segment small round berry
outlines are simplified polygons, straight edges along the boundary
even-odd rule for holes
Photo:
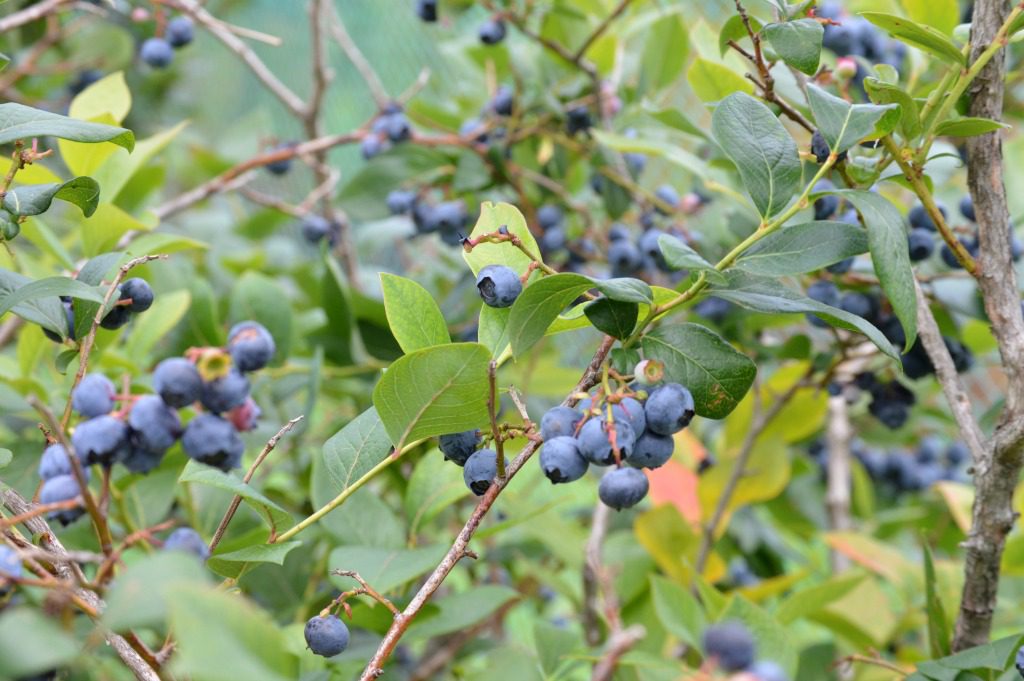
[[[40,489],[39,498],[41,504],[51,504],[71,500],[81,495],[81,489],[73,475],[58,475],[45,481]],[[59,522],[63,525],[68,525],[85,512],[81,507],[66,509],[54,512],[49,515],[50,518]]]
[[[411,212],[417,200],[417,192],[409,190],[393,190],[387,195],[386,204],[389,211],[392,215],[398,215],[407,214]]]
[[[165,36],[170,45],[175,48],[180,48],[185,46],[192,42],[194,38],[194,24],[191,18],[184,16],[177,16],[168,22],[165,32]]]
[[[748,628],[738,621],[727,621],[708,627],[705,631],[703,637],[703,649],[705,657],[714,659],[720,669],[729,672],[737,672],[749,668],[754,661],[756,644],[753,637]]]
[[[643,403],[632,397],[625,397],[616,405],[612,407],[612,412],[616,421],[628,421],[634,432],[634,434],[638,436],[644,432],[646,428],[646,417]]]
[[[578,437],[580,451],[587,460],[596,465],[607,466],[616,463],[614,450],[611,443],[611,432],[613,426],[602,418],[591,418],[581,428]],[[622,459],[627,458],[633,450],[636,438],[635,433],[628,421],[615,422],[614,427],[616,445]]]
[[[202,393],[203,384],[202,379],[194,363],[184,358],[170,358],[160,362],[154,370],[153,379],[153,389],[169,407],[180,408],[189,406],[198,400]]]
[[[964,196],[959,205],[960,213],[967,219],[973,222],[976,221],[976,215],[972,197],[970,194]]]
[[[219,414],[230,410],[243,404],[248,396],[250,388],[248,379],[237,369],[232,368],[228,373],[220,377],[204,383],[200,400],[203,406],[212,412]]]
[[[492,18],[481,25],[479,31],[479,38],[482,43],[486,45],[495,45],[503,41],[506,36],[507,31],[505,22],[499,19]]]
[[[139,53],[142,60],[151,67],[162,69],[167,67],[172,63],[174,56],[174,51],[172,46],[167,40],[157,37],[152,37],[143,42]]]
[[[23,564],[17,552],[12,548],[4,544],[0,544],[0,585],[3,585],[5,578],[20,578],[23,573]],[[4,589],[0,589],[0,596],[4,593]]]
[[[273,337],[263,325],[253,321],[244,321],[233,326],[229,332],[227,346],[236,367],[243,372],[255,371],[263,368],[270,362],[274,355],[276,348]]]
[[[908,235],[908,248],[910,260],[916,262],[927,259],[933,253],[935,245],[935,237],[932,231],[922,228],[913,228]]]
[[[189,423],[182,436],[182,447],[186,455],[200,462],[220,469],[226,472],[239,466],[244,452],[244,444],[233,425],[228,421],[214,414],[199,414]]]
[[[108,311],[101,321],[100,326],[105,329],[112,330],[118,329],[126,325],[130,321],[132,312],[129,305],[116,305]]]
[[[554,484],[573,482],[581,478],[586,472],[589,466],[587,461],[580,452],[576,439],[568,436],[561,436],[545,441],[540,453],[540,465],[546,476]]]
[[[109,414],[113,409],[116,397],[116,389],[113,383],[104,375],[95,373],[85,375],[72,392],[72,407],[76,413],[88,418]]]
[[[170,448],[180,436],[182,431],[181,423],[177,411],[171,408],[157,395],[145,395],[135,400],[128,417],[128,424],[132,430],[131,437],[134,444],[153,452],[163,452]]]
[[[497,453],[491,449],[481,449],[470,456],[466,461],[463,471],[464,481],[468,488],[477,496],[481,496],[487,492],[492,482],[497,476]]]
[[[502,308],[511,306],[522,291],[523,287],[519,277],[511,268],[500,265],[488,265],[479,271],[476,282],[478,291],[484,303],[491,307]]]
[[[616,510],[620,510],[634,506],[645,497],[649,489],[649,483],[645,474],[640,469],[629,467],[610,469],[601,479],[598,490],[599,497],[604,504]]]
[[[196,530],[190,527],[178,527],[165,540],[163,546],[163,550],[168,551],[177,551],[191,553],[197,557],[202,561],[206,561],[210,555],[209,547]]]
[[[152,305],[154,301],[154,294],[148,282],[141,278],[133,278],[125,280],[120,286],[119,293],[119,300],[131,302],[128,306],[133,313],[139,313],[148,310]]]
[[[55,443],[48,446],[44,451],[41,457],[38,469],[39,476],[43,481],[62,475],[72,475],[72,463],[69,458],[68,452],[64,446],[58,443]],[[83,468],[83,472],[88,480],[89,476],[89,468]]]
[[[246,398],[244,403],[232,409],[225,414],[225,418],[231,422],[239,432],[246,432],[254,430],[257,426],[259,420],[262,415],[262,410],[251,396]]]
[[[314,654],[329,658],[339,654],[345,650],[348,645],[350,636],[347,627],[341,619],[334,615],[328,615],[324,617],[317,615],[308,620],[304,629],[304,636],[308,647]]]
[[[438,15],[437,10],[438,4],[438,0],[417,0],[416,11],[417,16],[425,23],[433,23],[437,21]]]
[[[557,406],[545,412],[542,417],[540,426],[541,436],[545,441],[562,436],[575,436],[576,428],[582,418],[582,414],[575,409],[565,406]]]
[[[452,461],[459,466],[464,466],[469,457],[477,450],[482,440],[479,430],[475,429],[458,433],[439,436],[438,445],[446,460]]]
[[[649,395],[644,407],[646,416],[647,428],[657,434],[669,436],[685,428],[691,421],[695,413],[694,399],[689,390],[677,383],[670,383],[653,390]]]
[[[85,465],[100,464],[110,465],[120,458],[125,451],[128,443],[128,427],[125,422],[110,415],[103,415],[79,423],[73,432],[71,440],[76,454]]]
[[[643,468],[654,469],[664,465],[672,456],[674,449],[674,441],[672,436],[659,435],[653,432],[646,431],[637,440],[633,450],[627,460],[630,465]]]

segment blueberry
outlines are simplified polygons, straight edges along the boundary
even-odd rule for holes
[[[69,458],[67,451],[64,446],[58,443],[55,443],[48,446],[44,451],[41,457],[38,469],[39,476],[43,481],[62,475],[72,475],[72,464]],[[87,480],[89,475],[89,468],[82,468]]]
[[[75,317],[71,299],[62,301],[65,310],[65,314],[67,322],[67,333],[70,340],[75,340]],[[61,336],[49,329],[44,327],[42,331],[47,338],[56,343],[63,343]]]
[[[633,429],[635,434],[638,436],[644,432],[646,428],[646,416],[644,405],[636,399],[631,397],[625,397],[616,405],[611,410],[616,421],[628,421]]]
[[[678,193],[674,187],[665,183],[655,189],[654,194],[660,201],[670,206],[674,209],[677,209],[680,203],[680,198]],[[670,214],[662,208],[656,205],[656,210],[663,215]]]
[[[282,159],[276,160],[266,164],[264,168],[273,175],[281,176],[289,172],[293,161],[293,157],[287,157]],[[277,145],[270,150],[273,152],[292,148],[297,145],[293,142],[286,142]]]
[[[477,277],[476,284],[479,293],[485,304],[491,307],[502,308],[511,306],[522,291],[522,284],[518,275],[510,268],[500,265],[488,265],[480,270]]]
[[[76,96],[90,86],[103,78],[104,74],[100,71],[96,69],[84,69],[78,73],[76,77],[72,82],[68,84],[68,91],[72,96]]]
[[[458,237],[460,232],[466,228],[469,218],[464,201],[459,200],[454,200],[439,203],[434,207],[433,218],[436,223],[436,231]]]
[[[160,362],[155,369],[153,375],[153,389],[169,407],[180,408],[189,406],[200,398],[203,388],[202,379],[195,365],[190,361],[184,358],[170,358]]]
[[[400,109],[389,113],[387,113],[379,118],[381,129],[391,143],[399,143],[410,139],[412,132],[410,124],[406,115]]]
[[[616,461],[610,438],[610,432],[612,425],[602,418],[590,418],[580,430],[578,437],[580,452],[587,460],[596,465],[604,466],[613,465]],[[614,428],[616,443],[621,458],[625,459],[632,453],[636,439],[636,435],[628,421],[614,423]]]
[[[613,223],[609,228],[607,236],[609,242],[612,242],[624,240],[629,240],[631,236],[628,228],[621,223]]]
[[[275,354],[276,348],[273,337],[263,325],[253,321],[243,321],[233,326],[229,331],[227,347],[235,365],[242,373],[261,369],[269,363]]]
[[[139,313],[148,310],[152,305],[154,301],[154,294],[148,283],[144,279],[138,278],[131,278],[124,281],[120,286],[119,297],[120,301],[131,301],[128,306],[133,313]]]
[[[945,453],[946,461],[952,466],[959,466],[966,462],[970,457],[970,453],[967,447],[963,442],[958,441],[950,444]]]
[[[972,195],[968,194],[961,199],[959,206],[959,209],[962,215],[967,219],[973,222],[976,221],[976,215],[973,203]]]
[[[916,262],[927,259],[934,252],[935,242],[934,234],[930,230],[923,228],[913,228],[910,232],[908,238],[908,247],[910,260]]]
[[[642,255],[639,249],[631,242],[627,240],[615,240],[610,243],[607,256],[615,276],[624,276],[634,273],[642,264]]]
[[[616,510],[620,510],[634,506],[645,497],[649,489],[649,483],[645,474],[640,469],[629,467],[613,468],[603,475],[599,484],[598,493],[600,500],[606,505]]]
[[[128,426],[124,421],[109,415],[103,415],[79,423],[72,435],[72,444],[77,455],[85,466],[98,463],[106,465],[112,464],[125,453],[128,442]]]
[[[113,409],[116,396],[116,390],[114,384],[105,376],[101,374],[91,373],[83,377],[79,384],[72,392],[72,406],[75,411],[86,418],[90,418],[110,413]]]
[[[818,280],[811,284],[807,290],[807,296],[812,300],[834,307],[839,306],[840,294],[837,287],[833,282],[825,280]]]
[[[155,450],[149,449],[131,438],[128,448],[119,461],[126,469],[133,473],[143,474],[147,474],[157,468],[161,463],[167,450]]]
[[[560,436],[545,441],[540,453],[540,465],[546,476],[554,484],[573,482],[581,478],[586,472],[588,468],[588,462],[580,452],[578,443],[575,438],[567,436]]]
[[[943,262],[951,269],[963,269],[963,265],[959,261],[956,255],[948,244],[944,243],[940,251],[940,255]],[[960,243],[968,253],[973,255],[976,248],[975,243],[966,238],[962,237],[958,239]]]
[[[491,449],[481,449],[471,455],[465,462],[463,476],[466,485],[476,496],[481,496],[487,492],[493,480],[497,477],[496,452]]]
[[[21,559],[14,549],[4,544],[0,544],[0,595],[4,595],[7,589],[3,586],[7,578],[20,578],[23,573],[23,567]]]
[[[790,681],[790,677],[786,673],[778,664],[772,661],[762,660],[754,663],[749,671],[756,681]]]
[[[163,452],[170,448],[181,435],[181,423],[177,411],[167,406],[161,398],[155,395],[146,395],[137,399],[133,405],[128,417],[128,424],[132,431],[131,437],[134,444],[152,452]]]
[[[187,45],[193,41],[194,37],[194,23],[188,16],[177,16],[167,23],[165,32],[165,36],[170,45],[175,48],[180,48]]]
[[[840,203],[839,197],[833,194],[827,194],[815,200],[813,206],[815,220],[825,220],[834,215],[838,212]],[[823,179],[814,185],[812,191],[816,193],[835,190],[835,185],[827,179]]]
[[[577,426],[582,418],[582,412],[566,406],[557,406],[547,411],[542,417],[540,425],[541,436],[545,441],[563,436],[574,436]]]
[[[255,429],[262,414],[262,411],[251,396],[246,398],[244,403],[232,409],[226,413],[225,418],[230,421],[239,432],[247,432]]]
[[[856,48],[857,42],[857,36],[854,30],[844,24],[837,25],[826,25],[823,38],[823,46],[833,52],[838,56],[847,56],[853,53]]]
[[[562,223],[564,216],[562,209],[558,206],[553,204],[546,204],[537,209],[537,221],[542,230],[546,230],[558,227]]]
[[[645,411],[647,428],[657,434],[669,436],[685,428],[691,421],[695,413],[694,399],[688,389],[677,383],[668,383],[652,391],[648,397],[644,406]]]
[[[912,227],[921,228],[936,232],[937,228],[935,223],[922,204],[919,203],[912,207],[908,214],[908,220]],[[948,217],[948,212],[944,205],[938,203],[937,206],[944,219]]]
[[[937,462],[940,458],[944,448],[944,444],[941,439],[935,436],[930,436],[922,439],[918,446],[916,453],[916,459],[918,463],[924,464]]]
[[[218,378],[205,382],[200,399],[202,405],[210,411],[217,414],[228,411],[244,403],[250,389],[249,382],[242,373],[233,368],[226,374]]]
[[[815,130],[812,135],[811,144],[811,153],[815,156],[817,163],[822,164],[826,162],[831,152],[827,141],[820,130]],[[838,155],[837,161],[841,162],[845,160],[848,153],[844,151]]]
[[[500,43],[506,37],[507,29],[504,21],[493,18],[484,22],[479,29],[479,38],[482,43],[486,45],[494,45]]]
[[[854,263],[855,259],[853,256],[835,263],[826,267],[827,271],[834,274],[844,274],[850,271]]]
[[[658,228],[650,228],[643,232],[640,237],[637,244],[642,255],[656,263],[660,270],[667,268],[659,243],[659,238],[666,233]]]
[[[551,254],[560,252],[567,247],[568,238],[564,228],[559,226],[546,230],[539,241],[541,251],[545,254]]]
[[[437,21],[438,16],[437,12],[438,2],[437,0],[417,0],[416,9],[417,16],[423,21],[428,23],[432,23]]]
[[[307,621],[304,630],[304,635],[308,647],[314,654],[329,658],[337,655],[344,651],[348,645],[350,635],[347,627],[341,619],[334,615],[321,616],[316,615]]]
[[[457,433],[439,436],[438,445],[446,460],[452,461],[462,467],[480,445],[482,440],[480,431],[476,429]]]
[[[417,199],[417,192],[409,190],[393,190],[387,195],[386,202],[389,212],[393,215],[407,214],[411,212]]]
[[[39,500],[41,504],[50,504],[74,499],[81,495],[81,489],[73,475],[59,475],[44,481],[39,493]],[[82,508],[72,508],[53,512],[48,517],[59,522],[63,525],[68,525],[84,513]]]
[[[851,314],[864,318],[868,318],[872,317],[876,307],[872,298],[862,293],[854,292],[847,292],[840,299],[839,308]]]
[[[377,133],[372,133],[363,138],[361,145],[361,152],[364,159],[369,160],[387,150],[389,146],[382,135]]]
[[[465,139],[469,139],[478,144],[486,144],[488,141],[488,133],[485,122],[479,118],[474,117],[466,120],[460,125],[459,132],[459,136]]]
[[[593,123],[589,109],[585,106],[577,106],[567,111],[567,133],[572,136],[579,132],[585,131],[592,127]]]
[[[500,116],[511,116],[514,108],[514,92],[512,88],[507,86],[500,86],[490,102],[490,109],[496,114]]]
[[[672,437],[660,435],[650,431],[646,431],[637,440],[633,450],[626,462],[635,467],[654,469],[665,464],[672,456],[674,449],[674,441]]]
[[[1015,657],[1015,667],[1019,674],[1024,678],[1024,646],[1021,646],[1018,650]]]
[[[157,37],[152,37],[142,43],[139,54],[142,60],[151,67],[163,69],[170,65],[174,57],[174,52],[172,46],[167,40]]]
[[[694,313],[714,323],[719,323],[723,322],[733,307],[730,302],[720,298],[714,297],[707,297],[698,302],[693,308]]]
[[[756,643],[752,635],[745,625],[737,621],[726,621],[706,628],[702,638],[702,647],[706,658],[711,658],[716,661],[718,668],[728,672],[737,672],[749,668],[754,661]]]
[[[713,454],[708,453],[697,463],[696,470],[697,475],[701,475],[703,474],[717,465],[717,459]]]
[[[333,242],[332,236],[333,228],[331,221],[319,215],[311,214],[303,217],[300,225],[302,234],[306,241],[316,244],[326,238],[331,242]]]
[[[210,552],[208,545],[202,538],[197,531],[190,527],[179,527],[172,532],[165,540],[163,546],[163,550],[168,551],[177,551],[190,553],[198,557],[201,561],[205,561],[209,558]]]
[[[131,311],[130,306],[124,305],[117,305],[108,311],[101,321],[100,326],[105,329],[111,330],[115,330],[120,328],[127,324],[131,317]]]
[[[228,421],[214,414],[199,414],[189,423],[182,436],[182,446],[186,455],[200,462],[220,469],[226,472],[240,465],[244,449],[244,444],[233,425]]]

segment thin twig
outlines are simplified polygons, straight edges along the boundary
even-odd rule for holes
[[[382,109],[389,104],[391,100],[381,80],[348,32],[340,15],[334,3],[330,3],[330,19],[328,23],[328,29],[366,84],[378,108]]]
[[[591,517],[591,528],[585,551],[585,559],[582,570],[583,601],[582,623],[587,644],[594,647],[599,644],[603,636],[600,613],[600,595],[603,566],[601,557],[603,544],[607,532],[611,514],[611,508],[602,502],[597,502]]]
[[[621,658],[646,635],[646,630],[642,625],[636,624],[617,632],[611,637],[605,653],[595,666],[590,681],[610,681]]]
[[[41,2],[31,5],[0,20],[0,35],[31,22],[35,21],[60,10],[66,5],[70,3],[70,0],[42,0]]]
[[[371,586],[365,579],[360,576],[358,572],[350,570],[333,570],[332,575],[352,578],[359,583],[361,588],[346,593],[350,595],[359,595],[364,594],[369,596],[383,605],[396,617],[401,616],[401,613],[395,605]],[[334,601],[341,602],[346,594],[344,594]]]
[[[620,16],[627,8],[632,0],[620,0],[619,4],[604,19],[589,35],[573,55],[573,61],[577,63],[583,58],[590,47],[610,26],[612,22]]]

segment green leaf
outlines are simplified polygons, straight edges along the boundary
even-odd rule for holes
[[[432,295],[417,282],[398,276],[382,272],[380,278],[387,318],[391,330],[403,351],[407,353],[423,348],[450,343],[450,338],[445,320]]]
[[[818,68],[824,31],[822,24],[815,19],[800,19],[792,21],[767,24],[762,32],[781,59],[787,64],[808,75],[814,75]]]
[[[880,194],[866,191],[842,190],[837,193],[853,204],[861,215],[867,230],[873,266],[882,287],[905,331],[907,351],[913,345],[917,336],[916,317],[917,305],[916,292],[909,257],[906,229],[903,219],[896,207]]]
[[[409,523],[409,533],[412,537],[424,526],[444,510],[471,493],[465,484],[460,470],[445,459],[439,450],[432,449],[422,456],[414,468],[405,491],[404,506]]]
[[[346,277],[336,259],[329,255],[326,258],[326,269],[321,286],[321,306],[324,310],[327,320],[324,332],[316,339],[323,345],[326,357],[332,362],[341,366],[353,365],[353,356],[352,345],[355,322],[345,283]]]
[[[68,337],[68,322],[64,306],[59,297],[51,295],[26,301],[10,308],[14,314],[31,323],[37,324],[58,334],[63,339]],[[0,268],[0,300],[4,300],[17,290],[33,283],[31,279],[23,275]]]
[[[387,432],[397,449],[412,441],[420,438],[458,432],[481,426],[488,422],[487,399],[489,389],[488,370],[491,355],[485,346],[475,343],[458,343],[419,350],[401,357],[388,368],[374,390],[373,401]]]
[[[809,84],[807,88],[808,100],[814,119],[833,152],[838,154],[849,149],[865,138],[875,133],[884,117],[883,132],[891,130],[899,120],[899,110],[897,105],[851,104],[835,96],[816,86]]]
[[[71,662],[78,654],[81,646],[71,635],[63,630],[54,620],[43,615],[40,609],[31,609],[27,607],[9,607],[0,614],[0,678],[13,679],[43,673]]]
[[[117,576],[105,597],[106,604],[102,618],[104,624],[114,631],[123,631],[138,627],[151,627],[163,625],[169,611],[172,591],[183,584],[202,584],[208,582],[207,573],[199,559],[191,553],[175,551],[161,551],[140,558]]]
[[[540,250],[521,212],[513,205],[505,203],[482,202],[480,216],[470,236],[474,238],[496,232],[503,226],[507,227],[508,231],[519,238],[526,250],[540,260]],[[493,264],[503,265],[509,267],[521,275],[525,273],[533,260],[510,242],[483,243],[476,246],[469,252],[463,251],[463,257],[475,275],[485,266]]]
[[[89,120],[108,115],[119,124],[126,118],[131,108],[132,102],[131,94],[125,80],[124,71],[117,71],[106,76],[92,84],[74,97],[69,105],[68,114],[71,118],[81,120]]]
[[[301,545],[302,541],[290,541],[273,544],[259,544],[247,547],[234,551],[216,554],[209,559],[212,564],[218,561],[233,562],[258,563],[270,563],[278,565],[283,565],[285,559],[290,552]]]
[[[901,0],[901,5],[911,20],[928,25],[946,35],[950,35],[960,22],[960,8],[957,0]]]
[[[706,131],[700,128],[686,115],[678,109],[673,107],[660,108],[651,102],[643,102],[643,111],[648,115],[666,126],[687,134],[703,138],[707,137]]]
[[[433,602],[438,608],[435,614],[425,617],[418,617],[406,634],[411,638],[423,640],[465,630],[490,616],[511,600],[520,598],[520,594],[512,588],[497,584],[474,587],[466,591],[454,593]]]
[[[748,357],[739,352],[720,336],[711,330],[698,324],[686,323],[672,326],[664,326],[644,335],[642,343],[645,358],[661,360],[665,365],[666,379],[686,386],[693,394],[697,414],[706,418],[721,419],[728,415],[742,399],[749,389],[756,374],[756,366]]]
[[[24,284],[7,294],[0,297],[0,317],[26,302],[53,297],[57,297],[59,303],[59,296],[69,296],[101,303],[106,292],[98,287],[90,286],[80,281],[66,277],[49,277]]]
[[[619,339],[624,339],[631,335],[636,325],[639,313],[639,305],[635,303],[618,301],[603,297],[586,306],[585,313],[590,322],[601,332]]]
[[[659,90],[676,82],[686,61],[689,50],[689,36],[680,14],[675,11],[659,18],[648,27],[644,34],[644,46],[640,69],[641,79],[644,90]]]
[[[747,309],[771,314],[776,313],[812,313],[832,325],[852,331],[858,331],[866,336],[887,355],[896,361],[900,361],[900,355],[880,331],[864,319],[841,310],[810,299],[800,293],[792,291],[773,279],[753,276],[740,271],[736,271],[728,273],[729,283],[728,288],[713,288],[712,295],[727,300]]]
[[[278,532],[290,526],[292,522],[292,516],[277,504],[240,479],[214,468],[189,460],[179,478],[179,482],[192,482],[206,485],[226,491],[239,496],[266,520],[272,531]]]
[[[595,285],[587,276],[570,273],[560,273],[544,277],[526,287],[511,307],[508,322],[508,334],[514,356],[520,356],[544,336],[548,327],[571,302]]]
[[[431,570],[437,565],[447,552],[448,546],[441,544],[411,549],[391,549],[357,546],[343,546],[336,548],[330,553],[328,564],[334,569],[356,571],[379,592],[387,593]],[[329,580],[340,589],[351,589],[356,585],[351,578],[331,575]]]
[[[923,545],[924,561],[924,570],[926,594],[926,612],[928,624],[929,649],[930,655],[934,658],[950,655],[952,637],[945,611],[939,592],[935,570],[934,560],[930,546],[925,541]]]
[[[952,679],[960,680],[964,678],[955,674],[951,675],[933,676],[936,672],[941,673],[947,670],[968,670],[982,672],[987,670],[1000,671],[1007,670],[1013,663],[1013,659],[1024,637],[1019,634],[1003,638],[988,644],[971,648],[937,660],[919,664],[918,669],[933,678]]]
[[[92,177],[80,176],[62,183],[18,186],[8,192],[3,199],[3,208],[12,214],[18,216],[30,216],[42,214],[49,209],[54,199],[60,199],[78,206],[86,217],[91,216],[95,211],[99,203],[100,187]]]
[[[511,308],[494,308],[483,304],[480,310],[477,335],[478,341],[489,349],[494,357],[500,356],[509,345],[508,328],[508,322]]]
[[[852,591],[866,578],[863,574],[833,576],[827,581],[799,590],[788,596],[783,600],[775,614],[780,623],[785,626],[801,618],[817,613],[832,603],[839,600]]]
[[[8,449],[0,448],[0,469],[4,468],[9,465],[13,457],[12,452]]]
[[[715,267],[679,238],[668,234],[664,234],[658,237],[658,244],[667,264],[674,269],[684,269],[704,272],[709,281],[722,283],[726,281],[725,277]]]
[[[868,235],[860,226],[838,221],[817,221],[786,227],[771,234],[758,242],[744,253],[735,263],[736,267],[750,273],[765,276],[781,276],[799,274],[816,270],[868,251]]]
[[[940,136],[963,137],[975,136],[1010,127],[1000,122],[980,117],[963,117],[956,119],[944,121],[936,127],[936,135]]]
[[[121,261],[124,256],[122,252],[112,252],[99,255],[92,258],[81,268],[76,276],[77,280],[89,285],[98,286],[108,277]],[[84,338],[91,328],[93,321],[102,301],[102,296],[100,301],[92,301],[81,299],[73,300],[73,308],[75,323],[75,338]]]
[[[285,681],[299,677],[297,660],[288,650],[287,641],[281,630],[268,614],[243,597],[212,589],[190,585],[177,587],[169,600],[172,612],[171,627],[175,634],[176,644],[171,669],[174,676],[203,681],[232,681],[243,678],[265,681]]]
[[[706,162],[690,152],[683,149],[678,144],[637,137],[630,137],[594,128],[590,131],[596,140],[602,145],[614,150],[625,153],[627,152],[642,153],[652,157],[661,158],[700,177],[706,177],[709,171]]]
[[[735,93],[720,103],[712,116],[712,129],[714,138],[737,167],[743,182],[761,216],[767,219],[783,210],[795,193],[801,178],[801,168],[796,143],[778,119],[763,103],[747,94]]]
[[[690,591],[676,582],[657,575],[650,575],[651,596],[658,618],[664,627],[674,636],[695,649],[699,649],[702,644],[702,634],[707,625],[704,615],[699,603]]]
[[[900,133],[908,140],[912,140],[922,133],[922,127],[917,103],[907,92],[897,85],[885,82],[876,78],[869,77],[864,80],[865,89],[873,102],[877,104],[897,104],[900,109],[900,118],[899,125]]]
[[[50,136],[80,142],[111,142],[131,151],[134,147],[134,136],[132,132],[123,128],[77,120],[31,107],[9,102],[0,105],[0,144],[5,144],[34,137]]]
[[[698,57],[691,65],[687,72],[687,80],[694,92],[703,102],[714,102],[722,100],[736,92],[753,93],[753,85],[743,77],[722,64]]]
[[[292,335],[292,309],[285,291],[275,280],[257,271],[248,270],[237,279],[231,292],[229,314],[232,324],[245,320],[254,320],[264,325],[272,335],[276,344],[276,358],[288,358]]]
[[[719,38],[718,42],[719,46],[720,56],[724,56],[730,48],[728,42],[733,41],[738,42],[745,38],[749,38],[749,35],[741,16],[734,14],[724,24],[719,34]],[[752,30],[756,33],[762,31],[762,24],[756,17],[748,16]]]
[[[592,280],[592,285],[610,299],[623,302],[630,302],[644,304],[648,304],[654,301],[654,295],[650,285],[641,280],[633,278],[614,278],[602,280]]]
[[[947,36],[930,26],[922,25],[905,18],[890,14],[877,12],[864,12],[860,14],[869,21],[894,36],[909,44],[933,55],[947,62],[959,65],[965,65],[965,58],[961,51]]]

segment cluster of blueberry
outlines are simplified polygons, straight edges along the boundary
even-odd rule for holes
[[[169,21],[166,25],[163,37],[158,36],[149,38],[142,43],[139,53],[141,59],[149,66],[161,69],[168,67],[172,63],[174,56],[174,50],[181,48],[191,43],[194,38],[194,23],[188,16],[177,16]]]
[[[459,137],[471,139],[475,143],[489,146],[492,141],[496,141],[505,138],[506,129],[501,124],[501,119],[512,115],[515,103],[514,91],[508,85],[502,85],[497,90],[495,94],[483,108],[479,116],[471,117],[462,123],[459,130]]]
[[[410,190],[394,190],[387,196],[387,204],[390,212],[394,215],[405,215],[411,218],[417,234],[438,233],[443,243],[454,246],[459,245],[472,219],[463,200],[457,199],[432,203],[417,192]]]
[[[911,260],[920,261],[928,258],[934,250],[937,227],[923,205],[917,204],[907,213],[911,228],[909,243]],[[972,257],[977,257],[979,253],[979,240],[975,223],[976,217],[971,195],[964,195],[959,204],[959,209],[962,216],[972,223],[969,235],[958,237],[959,242]],[[1014,233],[1012,223],[1008,227],[1011,238],[1011,257],[1016,263],[1024,254],[1024,242]],[[956,258],[952,250],[947,244],[943,244],[941,251],[941,259],[949,268],[962,269],[962,265]],[[937,206],[943,217],[948,219],[948,210],[939,202]]]
[[[938,481],[970,482],[966,470],[969,454],[966,444],[958,441],[947,444],[937,437],[930,436],[922,439],[915,451],[893,449],[887,450],[872,447],[860,440],[854,440],[851,444],[851,452],[864,468],[871,479],[896,493],[915,492],[927,489]],[[818,440],[811,444],[808,450],[810,456],[824,471],[829,452],[824,441]]]
[[[888,37],[865,18],[849,14],[841,2],[821,2],[815,10],[816,16],[830,20],[824,25],[823,47],[830,50],[839,57],[861,58],[872,64],[887,64],[895,68],[900,69],[906,56],[906,47],[901,43]],[[868,73],[865,67],[857,61],[856,68],[855,82],[859,84]]]
[[[695,414],[693,397],[687,388],[675,382],[651,386],[650,392],[628,390],[620,394],[606,395],[601,391],[582,400],[576,409],[560,405],[545,413],[541,421],[541,436],[544,442],[540,455],[540,466],[553,484],[572,482],[583,477],[590,465],[616,466],[603,475],[598,488],[599,497],[607,505],[618,510],[634,506],[645,497],[648,491],[648,480],[641,468],[655,469],[665,464],[672,456],[674,449],[673,435],[687,426]],[[644,367],[638,366],[635,376],[644,377]]]
[[[390,149],[393,144],[398,144],[409,140],[412,136],[412,128],[402,106],[397,102],[391,102],[384,107],[372,124],[370,133],[365,136],[362,142],[361,151],[364,158],[368,160]]]
[[[192,358],[171,358],[161,361],[154,370],[152,382],[155,394],[143,395],[118,394],[113,383],[103,374],[87,374],[72,392],[72,409],[84,418],[72,431],[71,444],[86,474],[93,463],[109,467],[118,462],[132,472],[145,474],[157,467],[168,450],[181,438],[184,454],[197,461],[226,471],[239,466],[245,446],[238,432],[254,429],[261,411],[249,394],[250,386],[245,374],[264,368],[274,355],[275,343],[265,327],[253,321],[245,321],[231,328],[226,349],[208,348],[191,351]],[[44,450],[39,467],[39,474],[43,482],[40,497],[41,503],[52,503],[76,498],[81,491],[74,476],[68,452],[61,443],[52,443]],[[206,410],[196,415],[183,427],[178,411],[197,402]],[[83,512],[80,508],[55,512],[51,517],[63,524],[69,524]],[[122,407],[115,411],[118,401]]]
[[[774,661],[756,659],[756,643],[751,633],[743,623],[735,620],[728,620],[708,627],[704,632],[702,638],[702,648],[705,660],[711,664],[711,669],[731,673],[745,673],[753,681],[789,681],[789,675]]]
[[[151,288],[145,280],[140,278],[133,278],[123,281],[118,288],[118,299],[100,322],[100,326],[105,329],[114,330],[122,327],[128,323],[133,315],[148,310],[153,304],[155,297]],[[76,319],[71,298],[62,296],[61,300],[64,305],[68,328],[69,338],[75,340]],[[52,331],[44,328],[43,332],[48,338],[57,343],[61,342],[60,336]]]
[[[507,34],[507,28],[504,20],[498,15],[494,15],[484,22],[479,28],[478,34],[481,42],[485,45],[495,45],[503,41]],[[435,23],[438,19],[438,0],[417,0],[415,6],[415,13],[421,20],[427,23]]]

